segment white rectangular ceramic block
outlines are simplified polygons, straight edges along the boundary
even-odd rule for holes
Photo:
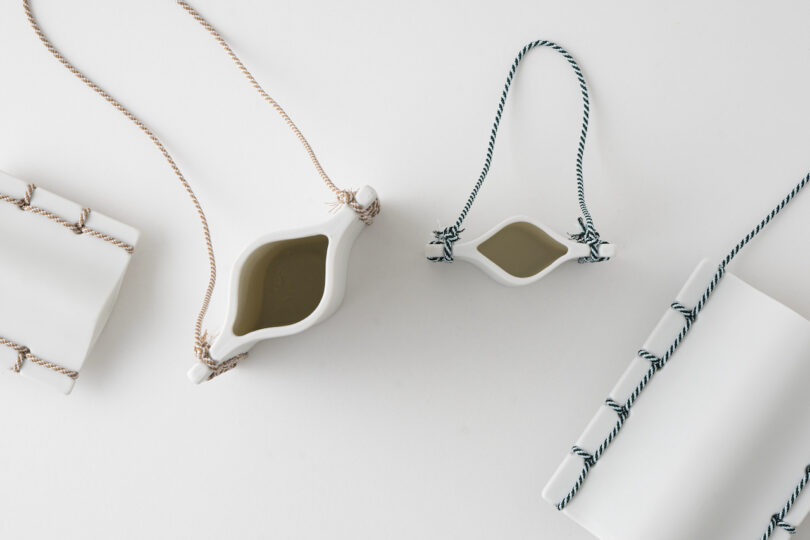
[[[681,346],[638,398],[621,432],[593,468],[582,487],[563,512],[601,540],[756,540],[762,537],[773,514],[781,510],[810,462],[810,321],[731,274],[725,274]],[[568,455],[545,487],[543,497],[554,505],[561,501],[575,483],[583,468],[583,457]],[[683,315],[669,308],[642,348],[660,357],[684,324]],[[617,413],[603,404],[576,444],[592,454],[617,422]],[[694,306],[712,278],[717,266],[701,262],[675,300],[689,308]],[[620,403],[626,401],[651,364],[637,356],[608,396]],[[810,493],[802,493],[786,517],[786,521],[797,527],[810,512]],[[791,536],[780,527],[770,538],[784,540]]]
[[[0,171],[0,299],[0,337],[29,350],[40,362],[24,359],[19,370],[20,374],[45,382],[66,394],[72,390],[75,380],[63,371],[79,372],[94,343],[100,334],[112,309],[138,237],[135,229],[94,211],[88,212],[81,231],[75,227],[81,224],[83,207],[41,188],[29,189],[29,184]],[[0,368],[13,369],[18,362],[19,353],[7,345],[0,347]],[[47,366],[48,361],[64,371]]]

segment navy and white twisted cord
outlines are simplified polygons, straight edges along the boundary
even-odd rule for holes
[[[438,262],[453,262],[453,244],[460,239],[460,234],[465,229],[460,229],[456,226],[450,226],[440,230],[433,231],[435,239],[429,243],[434,244],[439,244],[443,245],[443,255],[438,257],[427,257],[429,261]]]
[[[781,528],[791,534],[795,534],[796,528],[784,519],[796,501],[799,496],[810,481],[810,465],[807,465],[804,472],[804,475],[791,494],[788,500],[779,512],[771,516],[771,519],[765,532],[759,540],[768,540],[777,528]]]
[[[649,368],[632,392],[625,403],[621,404],[610,398],[605,402],[618,416],[617,422],[595,452],[591,453],[578,446],[573,447],[572,454],[583,458],[583,467],[579,476],[571,489],[556,506],[558,510],[563,510],[579,492],[590,472],[617,436],[628,419],[630,411],[643,391],[652,379],[667,363],[683,341],[720,281],[726,272],[726,267],[734,258],[755,236],[761,232],[810,181],[809,173],[793,188],[783,200],[744,237],[740,240],[721,262],[707,287],[694,308],[688,308],[677,302],[673,302],[670,307],[684,316],[684,324],[675,339],[660,357],[642,348],[637,355],[651,362]],[[804,477],[781,512],[773,516],[767,532],[761,539],[766,540],[778,526],[790,532],[794,528],[783,520],[785,516],[810,479],[810,465]]]
[[[606,257],[599,257],[599,245],[604,243],[595,228],[592,217],[585,201],[583,173],[583,159],[588,128],[590,103],[586,82],[579,66],[572,56],[560,46],[553,42],[545,40],[540,40],[529,43],[520,50],[511,66],[499,101],[489,139],[483,167],[481,172],[459,216],[454,225],[434,232],[434,239],[430,244],[444,244],[443,256],[428,257],[428,260],[436,262],[453,262],[453,243],[458,240],[461,227],[469,212],[490,170],[498,131],[509,91],[519,64],[528,51],[536,47],[548,47],[560,53],[569,63],[577,77],[583,100],[583,115],[575,165],[578,202],[582,215],[580,219],[581,232],[570,236],[576,241],[590,246],[590,256],[578,259],[580,263],[605,261]]]
[[[586,257],[577,258],[579,263],[596,262],[606,261],[610,257],[601,257],[599,254],[599,245],[606,243],[601,240],[599,233],[594,229],[593,225],[585,222],[582,218],[577,218],[582,232],[568,235],[571,239],[580,243],[588,245],[590,249],[590,254]]]

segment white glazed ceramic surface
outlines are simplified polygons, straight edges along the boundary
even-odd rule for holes
[[[810,321],[731,274],[726,274],[677,352],[638,398],[622,431],[592,470],[581,490],[563,512],[601,540],[732,540],[761,538],[771,516],[782,508],[810,461],[810,392],[806,391],[810,373]],[[557,504],[574,484],[582,468],[583,458],[568,454],[544,489],[543,496],[551,504]],[[603,404],[575,444],[592,453],[616,424],[617,414]],[[669,308],[642,348],[661,356],[684,323],[682,315]],[[695,305],[713,276],[717,266],[702,261],[675,299],[687,307]],[[649,362],[636,356],[609,396],[620,403],[626,400],[649,367]],[[798,527],[810,510],[810,494],[801,494],[785,520]],[[785,540],[790,535],[780,528],[771,538]]]
[[[229,305],[225,324],[214,339],[210,350],[213,360],[221,361],[247,351],[260,341],[299,333],[328,318],[339,307],[345,292],[349,256],[353,245],[360,232],[366,227],[352,208],[343,205],[334,216],[321,224],[293,230],[270,233],[256,240],[243,251],[233,268],[230,282]],[[240,280],[246,260],[259,248],[273,242],[292,239],[310,237],[317,235],[326,236],[328,240],[324,289],[322,297],[316,308],[305,318],[293,324],[256,330],[243,335],[236,335],[233,328],[237,316]],[[192,382],[199,383],[207,379],[211,372],[204,364],[196,362],[187,373]],[[358,190],[355,199],[362,206],[367,208],[378,196],[372,187],[366,186]]]
[[[483,271],[493,279],[506,286],[518,286],[530,284],[542,278],[565,262],[590,256],[590,246],[572,240],[566,235],[561,235],[535,220],[524,216],[515,216],[507,219],[472,241],[454,244],[453,249],[454,259],[469,262]],[[509,225],[515,223],[528,223],[545,233],[558,243],[566,247],[567,251],[553,262],[537,273],[528,277],[518,277],[509,273],[479,251],[479,246]],[[427,244],[425,253],[427,257],[439,257],[443,255],[444,244]],[[600,246],[600,257],[612,257],[615,253],[615,245],[606,243]]]
[[[0,200],[0,335],[27,347],[38,357],[75,371],[80,371],[89,352],[102,330],[112,309],[131,257],[126,251],[100,239],[86,235],[78,235],[45,217],[21,210],[12,204]],[[82,206],[37,187],[30,204],[45,209],[71,222],[78,221]],[[86,222],[86,226],[135,246],[138,239],[138,231],[93,210]],[[72,390],[75,380],[29,361],[23,364],[21,374],[47,383],[66,394]],[[20,199],[24,196],[27,183],[0,171],[0,192]],[[0,366],[9,369],[16,363],[17,353],[0,345]]]

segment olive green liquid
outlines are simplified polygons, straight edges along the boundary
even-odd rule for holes
[[[508,225],[477,246],[478,251],[491,260],[506,272],[518,278],[530,277],[542,271],[567,252],[568,248],[551,237],[546,233],[532,224],[525,222],[516,222]]]
[[[291,325],[304,319],[316,309],[324,293],[328,238],[322,234],[308,237],[273,242],[260,247],[249,256],[243,268],[239,286],[238,307],[233,329],[234,335],[241,336],[260,329]]]

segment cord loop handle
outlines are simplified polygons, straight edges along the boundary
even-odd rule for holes
[[[537,40],[529,43],[520,50],[511,66],[499,101],[489,139],[483,168],[459,216],[454,224],[439,231],[434,231],[435,240],[430,244],[443,244],[443,255],[439,256],[428,255],[427,259],[433,262],[453,262],[453,244],[460,239],[459,234],[463,231],[461,227],[469,212],[490,170],[498,131],[509,91],[520,62],[527,52],[536,47],[549,47],[563,56],[571,66],[577,78],[583,101],[583,112],[580,136],[578,142],[575,166],[577,193],[578,201],[582,216],[579,220],[582,232],[571,236],[571,238],[590,246],[590,256],[578,258],[579,263],[601,262],[610,259],[599,255],[599,246],[604,243],[600,238],[585,200],[583,173],[583,158],[589,122],[589,96],[586,83],[580,67],[572,56],[558,44],[545,40]]]

